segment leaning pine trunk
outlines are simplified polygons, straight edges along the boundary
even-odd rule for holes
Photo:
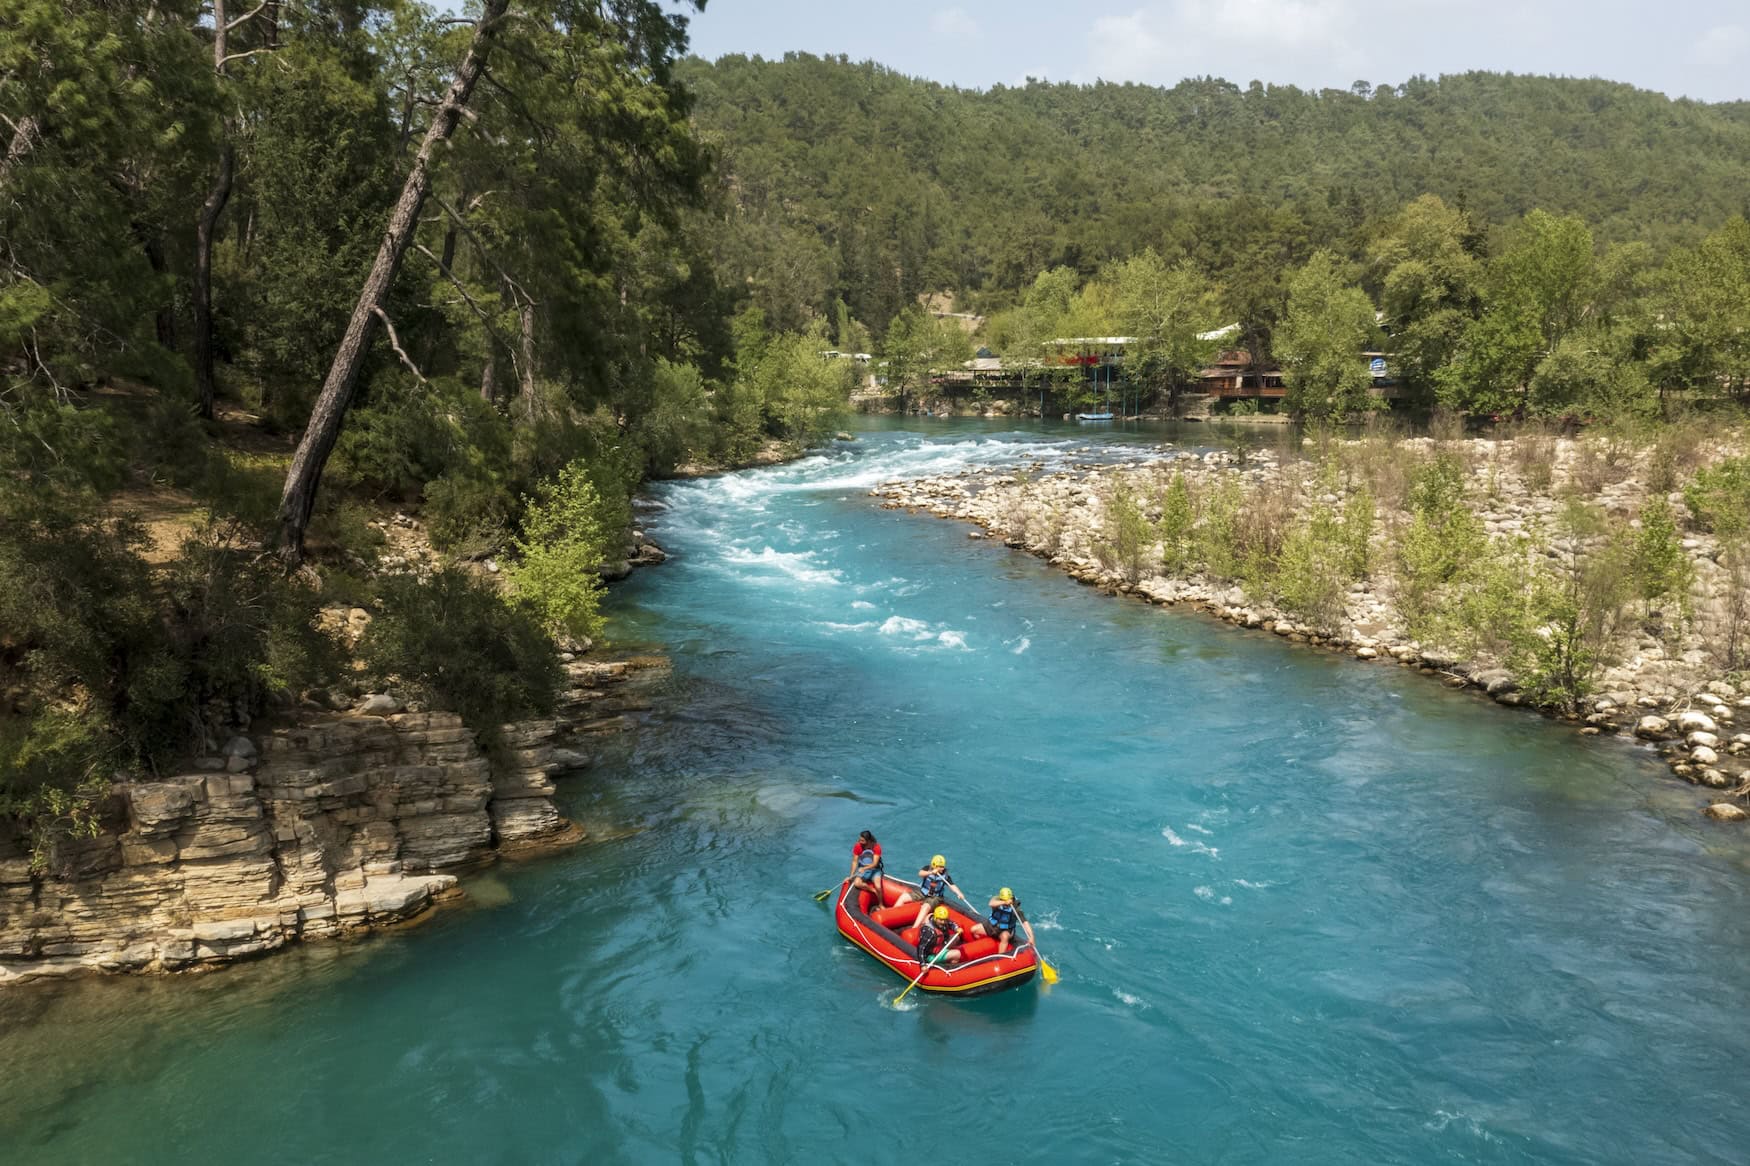
[[[216,397],[213,348],[213,328],[211,310],[211,275],[213,244],[218,222],[232,190],[234,169],[234,151],[228,140],[221,148],[218,175],[203,204],[196,225],[196,252],[193,285],[193,346],[194,368],[201,417],[211,419],[214,415]]]
[[[449,139],[484,68],[492,38],[510,0],[485,0],[470,47],[421,145],[311,415],[287,474],[280,507],[280,556],[292,568],[303,560],[304,539],[322,472],[341,431],[376,324],[376,314],[382,307],[405,251],[417,227],[419,215],[430,188],[430,165],[435,149]]]

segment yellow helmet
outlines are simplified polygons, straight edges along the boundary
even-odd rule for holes
[[[932,857],[929,865],[933,868],[946,868],[946,861],[944,855],[938,854]]]
[[[937,906],[933,912],[933,919],[938,923],[948,921],[950,914],[949,909],[945,906]]]
[[[1000,901],[1007,902],[1011,902],[1015,899],[1011,888],[1004,887],[999,890],[997,897]]]

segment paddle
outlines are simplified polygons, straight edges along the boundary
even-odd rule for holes
[[[1017,915],[1027,935],[1029,943],[1033,945],[1040,966],[1042,979],[1047,984],[1053,984],[1058,982],[1059,976],[1055,968],[1047,962],[1039,948],[1033,930],[1024,915],[1019,910],[1017,904]]]
[[[938,952],[927,960],[923,961],[918,976],[893,1001],[895,1008],[912,989],[916,987],[929,969],[944,960],[949,950],[962,938],[963,932],[957,932],[955,936]]]
[[[813,900],[818,903],[823,901],[834,893],[839,888],[831,887],[818,893],[813,896]]]

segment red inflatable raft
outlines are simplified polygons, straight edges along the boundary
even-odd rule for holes
[[[848,879],[842,884],[836,898],[835,918],[840,934],[897,973],[907,984],[918,975],[921,966],[916,950],[917,929],[913,926],[920,904],[914,900],[898,907],[893,905],[902,892],[918,890],[916,885],[886,875],[883,880],[883,905],[874,904],[875,895],[865,891],[853,893]],[[932,965],[918,985],[918,990],[971,996],[1021,986],[1032,980],[1038,972],[1038,955],[1022,934],[1015,936],[1019,943],[1003,956],[996,955],[997,941],[991,938],[962,939],[953,947],[964,954],[958,965]],[[951,917],[964,930],[981,921],[951,907]]]

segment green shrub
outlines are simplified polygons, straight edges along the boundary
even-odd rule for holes
[[[651,392],[647,410],[639,420],[638,427],[643,458],[642,470],[652,476],[665,476],[704,443],[709,404],[702,375],[695,366],[658,359],[651,374]]]
[[[1489,539],[1480,520],[1461,506],[1445,511],[1418,510],[1397,536],[1395,558],[1396,606],[1408,632],[1417,639],[1440,640],[1451,625],[1444,619],[1451,592],[1466,569],[1485,555]]]
[[[1345,501],[1342,525],[1338,536],[1343,548],[1343,563],[1345,571],[1352,580],[1367,579],[1372,569],[1372,539],[1375,523],[1375,500],[1370,490],[1361,487]]]
[[[1344,541],[1341,524],[1335,515],[1320,505],[1313,505],[1300,523],[1295,523],[1284,540],[1274,574],[1274,597],[1284,609],[1325,629],[1335,629],[1345,615],[1345,599],[1352,576],[1349,572],[1349,551]]]
[[[343,661],[338,644],[318,627],[320,595],[285,576],[271,557],[264,557],[238,524],[215,522],[188,538],[168,573],[166,592],[171,610],[167,628],[171,656],[182,664],[181,701],[195,701],[198,708],[213,700],[226,701],[235,711],[260,712],[271,698],[294,696],[340,675]]]
[[[46,873],[53,845],[64,837],[95,836],[98,830],[98,807],[110,786],[110,775],[118,761],[115,739],[98,715],[61,709],[48,709],[36,713],[0,719],[0,817],[9,817],[22,825],[34,874]]]
[[[527,502],[522,536],[515,541],[518,560],[507,569],[507,577],[517,596],[552,635],[594,639],[601,634],[600,598],[603,590],[598,571],[609,550],[603,512],[616,522],[620,516],[618,508],[604,503],[586,465],[578,461],[565,469],[556,480]]]
[[[1195,557],[1209,575],[1220,580],[1235,580],[1241,576],[1245,564],[1238,545],[1238,527],[1245,500],[1238,483],[1231,478],[1224,478],[1209,495],[1201,521],[1195,529]]]
[[[1726,537],[1736,537],[1750,529],[1750,456],[1741,456],[1724,460],[1697,473],[1693,481],[1684,491],[1685,502],[1696,525]]]
[[[1134,584],[1140,578],[1145,551],[1152,540],[1152,530],[1128,481],[1121,476],[1114,480],[1105,510],[1100,536],[1095,547],[1096,555],[1105,567],[1118,569],[1127,581]]]
[[[1159,526],[1163,565],[1169,573],[1180,573],[1189,566],[1194,550],[1194,528],[1197,516],[1195,502],[1183,473],[1176,472],[1162,499],[1162,513]]]
[[[1683,550],[1675,521],[1664,499],[1655,497],[1643,508],[1640,530],[1632,537],[1628,562],[1634,594],[1648,610],[1661,599],[1674,598],[1686,606],[1693,570],[1689,555]]]
[[[490,739],[505,722],[553,711],[562,678],[554,644],[531,614],[505,604],[495,592],[457,568],[444,567],[423,581],[411,575],[391,576],[380,583],[381,606],[359,646],[371,679],[436,707],[457,712],[470,728]]]
[[[516,499],[498,479],[468,471],[461,471],[441,477],[425,484],[423,515],[429,537],[436,548],[464,558],[481,558],[505,545],[515,518]]]
[[[1576,499],[1569,502],[1559,517],[1558,533],[1572,549],[1570,554],[1534,569],[1525,585],[1534,633],[1522,639],[1509,665],[1517,672],[1523,689],[1536,702],[1575,712],[1590,691],[1600,669],[1608,664],[1627,601],[1632,596],[1631,541],[1620,532],[1610,533],[1603,512]]]

